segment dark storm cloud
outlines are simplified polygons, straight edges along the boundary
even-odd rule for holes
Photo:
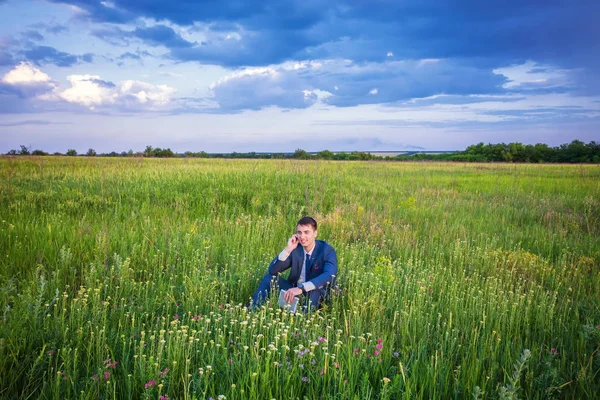
[[[57,24],[53,24],[55,25],[50,25],[46,27],[46,32],[54,34],[66,33],[69,32],[69,28],[63,25]]]
[[[113,26],[107,26],[109,27],[104,27],[92,29],[90,33],[91,35],[103,40],[112,45],[117,46],[122,46],[124,47],[129,45],[131,35],[131,31],[126,31],[120,28]]]
[[[161,45],[170,48],[183,48],[192,46],[193,44],[180,37],[172,28],[162,25],[156,25],[148,28],[136,28],[131,34],[131,35],[140,39],[149,44],[156,45]]]
[[[284,108],[305,108],[315,103],[320,92],[324,103],[340,107],[370,104],[392,103],[431,96],[441,93],[450,95],[489,94],[500,94],[505,92],[502,86],[506,81],[505,77],[484,69],[480,69],[444,60],[436,61],[422,62],[413,61],[409,62],[391,61],[383,63],[358,63],[335,61],[320,63],[310,63],[288,64],[279,68],[252,69],[233,75],[216,83],[213,87],[214,98],[222,108],[235,110],[246,109],[258,109],[271,106],[278,106]]]
[[[29,30],[29,31],[24,32],[20,35],[22,35],[24,39],[29,40],[36,41],[40,41],[44,40],[44,36],[42,35],[37,31],[33,30]]]
[[[126,60],[128,59],[139,60],[137,61],[141,60],[141,56],[140,55],[129,52],[127,52],[122,54],[117,58],[120,60]]]
[[[130,60],[134,60],[138,62],[143,65],[143,58],[146,57],[152,57],[152,54],[146,51],[138,50],[134,53],[130,52],[126,52],[117,57],[117,65],[124,65],[125,61]]]
[[[50,24],[41,22],[31,25],[31,27],[38,30],[38,31],[43,30],[44,32],[56,35],[56,34],[65,33],[69,31],[69,29],[67,26],[60,24],[54,23]]]
[[[283,31],[275,35],[259,31],[257,32],[244,32],[239,39],[222,35],[216,36],[205,42],[192,46],[176,48],[171,48],[170,56],[175,60],[184,61],[198,61],[203,63],[219,65],[227,67],[254,66],[276,64],[292,59],[296,59],[296,50],[318,43],[302,32],[288,31]]]
[[[143,32],[142,39],[163,44],[174,49],[173,57],[180,60],[194,60],[230,66],[272,64],[286,60],[316,58],[348,58],[356,61],[375,60],[391,51],[397,58],[467,58],[494,66],[518,63],[529,59],[570,68],[580,67],[591,68],[600,66],[600,25],[594,21],[600,10],[600,1],[533,0],[529,1],[509,0],[494,4],[474,0],[408,1],[383,0],[370,2],[356,0],[334,1],[297,1],[281,0],[259,1],[206,1],[199,3],[186,0],[163,1],[116,0],[110,8],[97,1],[73,0],[54,0],[78,6],[88,12],[88,18],[106,22],[131,22],[142,16],[189,26],[196,22],[206,24],[215,31],[230,30],[238,32],[242,37],[237,46],[222,39],[191,47],[173,32],[163,31],[161,38],[158,32]]]
[[[131,39],[138,39],[150,46],[163,46],[172,49],[184,48],[193,46],[195,44],[185,40],[170,27],[163,25],[156,25],[149,27],[139,27],[131,31],[124,30],[114,26],[105,27],[93,30],[91,34],[114,45],[121,46],[126,46],[130,43]]]
[[[109,81],[107,81],[95,78],[90,78],[85,80],[93,83],[101,87],[112,89],[110,88],[114,88],[117,86],[115,84]]]
[[[243,21],[246,26],[263,26],[268,25],[288,29],[304,28],[313,24],[330,7],[326,1],[305,0],[301,2],[288,0],[268,0],[264,1],[250,0],[205,0],[201,2],[186,0],[178,0],[166,2],[158,0],[119,0],[108,2],[104,6],[101,1],[89,0],[50,0],[54,2],[74,5],[88,12],[87,18],[101,22],[121,23],[134,21],[137,17],[146,17],[158,20],[168,20],[180,25],[190,25],[196,22],[217,22],[222,23]]]
[[[26,50],[22,51],[22,54],[27,61],[30,61],[37,65],[52,64],[61,67],[69,67],[81,63],[86,62],[88,63],[93,61],[93,55],[89,53],[81,55],[76,55],[60,51],[51,46],[35,46]]]
[[[0,66],[4,66],[13,65],[15,64],[12,54],[11,54],[6,51],[2,49],[0,49]]]

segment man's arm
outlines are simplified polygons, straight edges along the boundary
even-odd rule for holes
[[[290,254],[296,249],[298,245],[298,240],[295,234],[288,240],[286,248],[273,260],[269,266],[268,271],[270,275],[276,275],[290,268],[291,266],[291,259]]]
[[[324,257],[323,272],[319,275],[304,284],[306,292],[317,288],[319,289],[324,287],[328,284],[331,284],[334,276],[338,274],[338,265],[336,253],[334,249],[329,245],[324,252]]]
[[[271,263],[268,269],[268,273],[272,275],[276,275],[290,268],[291,266],[291,259],[290,254],[283,250]]]

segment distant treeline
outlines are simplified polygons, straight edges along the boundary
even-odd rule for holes
[[[469,146],[463,151],[436,153],[429,153],[425,152],[416,154],[392,156],[380,156],[366,152],[335,152],[324,150],[314,154],[298,148],[294,153],[259,153],[255,152],[241,153],[236,152],[228,153],[207,153],[203,151],[197,152],[188,151],[183,154],[174,153],[171,149],[153,148],[149,144],[143,152],[125,151],[120,153],[114,152],[97,154],[95,150],[90,148],[83,156],[120,157],[142,157],[165,158],[185,157],[192,158],[233,158],[256,159],[300,159],[307,160],[311,159],[330,160],[378,160],[401,161],[418,161],[422,160],[435,161],[480,162],[558,163],[600,163],[600,144],[593,141],[587,144],[578,140],[574,140],[570,143],[561,145],[557,147],[551,147],[545,144],[526,145],[521,143],[478,144]],[[33,150],[21,144],[20,150],[11,150],[6,155],[25,155],[44,156],[50,154],[40,150]],[[56,152],[51,155],[57,155],[78,156],[77,150],[70,149],[65,153]]]
[[[436,154],[417,154],[410,156],[398,156],[394,159],[405,160],[427,160],[473,162],[504,162],[537,163],[543,162],[550,163],[600,163],[600,144],[593,141],[587,144],[578,140],[574,140],[570,143],[561,145],[557,147],[551,147],[545,144],[525,145],[521,143],[478,144],[469,146],[465,151],[458,151],[454,153]]]

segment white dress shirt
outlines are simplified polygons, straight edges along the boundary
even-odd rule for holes
[[[306,278],[306,255],[308,254],[310,258],[316,246],[316,243],[308,253],[304,248],[304,255],[303,259],[302,268],[299,279],[298,278],[298,283],[303,283],[305,292],[313,291],[316,287],[313,283],[309,281],[305,282]],[[290,254],[284,250],[279,254],[278,259],[281,261],[286,261]]]

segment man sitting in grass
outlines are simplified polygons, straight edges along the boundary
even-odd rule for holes
[[[295,234],[290,237],[285,248],[269,265],[268,272],[262,280],[253,296],[251,305],[255,308],[264,303],[270,293],[272,281],[276,282],[280,289],[285,290],[285,301],[291,304],[297,296],[303,295],[309,308],[315,309],[319,307],[322,301],[328,297],[330,288],[335,285],[335,278],[338,269],[336,251],[324,241],[316,240],[317,234],[317,221],[310,217],[304,217],[298,221]],[[291,267],[291,270],[287,279],[282,278],[279,274]]]

